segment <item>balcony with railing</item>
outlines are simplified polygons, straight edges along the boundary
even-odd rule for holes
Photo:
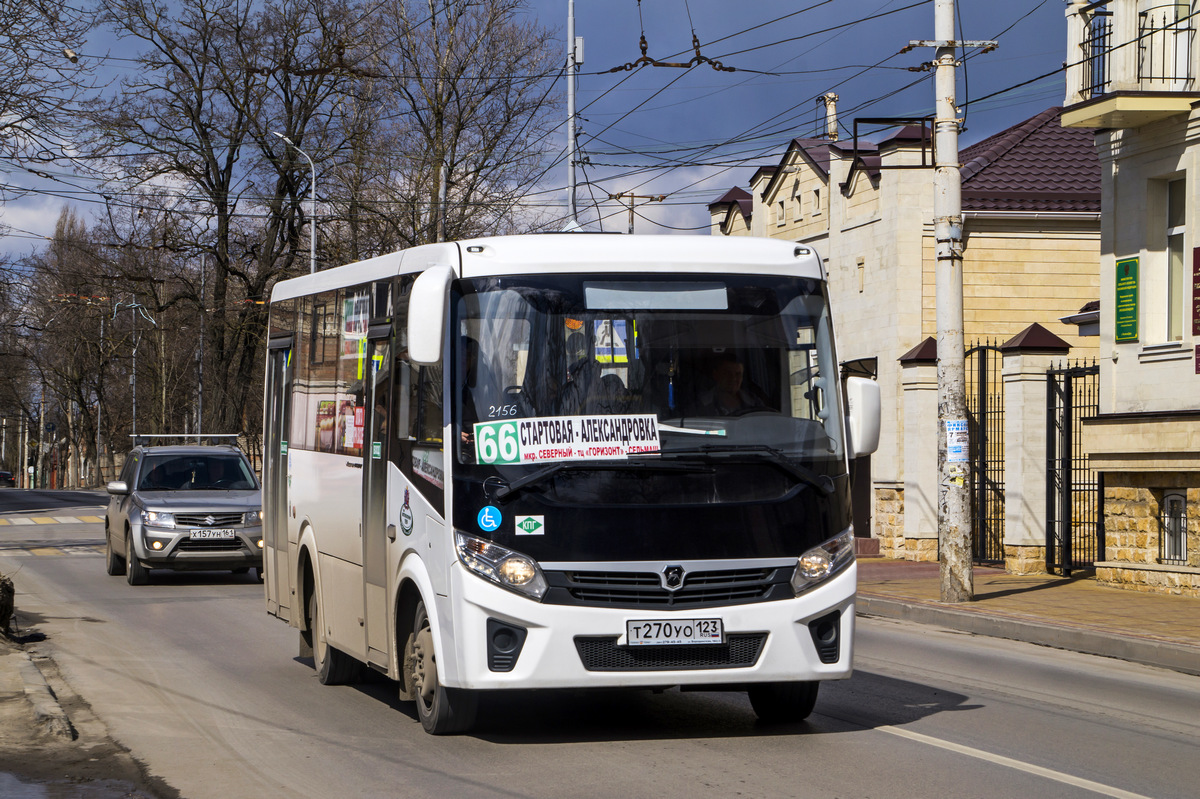
[[[1140,126],[1175,115],[1188,113],[1200,94],[1195,37],[1200,17],[1200,0],[1165,3],[1161,0],[1072,0],[1067,10],[1068,38],[1066,69],[1066,95],[1062,124],[1067,127],[1118,128]]]

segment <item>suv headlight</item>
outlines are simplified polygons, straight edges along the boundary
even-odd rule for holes
[[[260,508],[259,510],[247,511],[244,515],[243,524],[246,526],[259,526],[262,522],[262,512]]]
[[[471,571],[503,587],[539,600],[544,596],[548,586],[540,567],[532,558],[487,540],[456,532],[456,547],[459,559]]]
[[[800,557],[792,581],[792,585],[797,595],[822,582],[840,571],[855,559],[853,527],[852,524],[846,531],[809,550]]]
[[[151,526],[172,529],[176,526],[174,514],[170,512],[144,510],[141,512],[143,524]]]

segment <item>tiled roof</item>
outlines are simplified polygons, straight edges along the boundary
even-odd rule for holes
[[[1069,211],[1098,213],[1100,209],[1100,168],[1091,129],[1063,128],[1060,123],[1061,108],[1055,107],[962,150],[960,156],[962,183],[962,206],[964,210],[1038,212]]]
[[[751,194],[745,190],[739,187],[734,187],[725,192],[721,197],[709,204],[709,209],[712,210],[719,206],[726,205],[737,204],[742,213],[747,219],[751,217],[753,203]]]

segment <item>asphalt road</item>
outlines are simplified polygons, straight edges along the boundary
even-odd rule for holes
[[[14,577],[23,618],[35,622],[64,677],[122,744],[184,797],[334,796],[635,797],[1086,797],[1195,797],[1200,775],[1200,678],[1116,661],[900,623],[860,619],[855,677],[823,686],[816,711],[807,723],[781,727],[759,725],[744,695],[711,693],[526,693],[488,697],[473,735],[437,738],[424,734],[411,707],[396,700],[394,686],[382,678],[357,686],[321,687],[308,662],[297,658],[297,633],[265,613],[261,584],[226,573],[152,574],[151,585],[135,588],[104,573],[99,524],[0,525],[0,571]]]

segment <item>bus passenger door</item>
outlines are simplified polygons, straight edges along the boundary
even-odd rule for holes
[[[388,439],[392,364],[389,341],[387,337],[369,339],[368,350],[371,377],[366,399],[369,412],[369,421],[364,432],[363,453],[363,558],[365,623],[368,662],[384,667],[388,666],[388,642],[387,557],[389,537],[387,503],[388,477]],[[394,538],[394,526],[389,535]]]
[[[265,583],[268,613],[290,622],[291,590],[288,557],[288,432],[290,428],[292,339],[269,343],[265,393],[266,401],[264,425],[266,439],[264,449],[262,480],[263,484],[263,578]]]

